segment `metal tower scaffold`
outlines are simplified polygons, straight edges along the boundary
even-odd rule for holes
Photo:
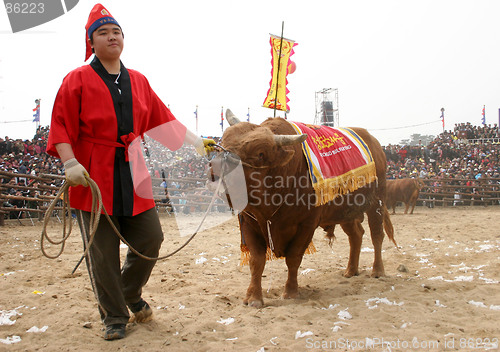
[[[314,124],[319,125],[323,125],[331,127],[339,126],[339,115],[338,92],[338,88],[325,88],[315,93],[315,97],[316,111]]]

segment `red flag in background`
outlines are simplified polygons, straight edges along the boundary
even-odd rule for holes
[[[220,121],[221,128],[222,133],[223,131],[223,123],[224,119],[223,114],[223,107],[221,107],[221,123]]]

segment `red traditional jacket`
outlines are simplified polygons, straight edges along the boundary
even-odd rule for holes
[[[109,214],[117,216],[130,216],[138,214],[155,206],[153,199],[140,198],[134,190],[127,154],[128,145],[138,136],[142,136],[146,131],[172,121],[177,129],[168,133],[169,147],[174,150],[180,147],[184,140],[186,129],[172,114],[154,92],[145,77],[137,71],[126,69],[122,64],[119,79],[108,74],[96,57],[91,63],[72,71],[65,77],[56,97],[53,109],[47,149],[48,154],[59,157],[54,145],[61,143],[70,143],[76,158],[85,168],[101,190],[104,206]],[[91,212],[92,198],[89,187],[70,187],[70,203],[73,208]]]

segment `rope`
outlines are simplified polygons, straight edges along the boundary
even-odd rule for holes
[[[41,237],[41,250],[44,256],[51,259],[58,258],[62,253],[64,249],[66,240],[70,237],[72,229],[71,209],[69,206],[69,198],[68,194],[69,184],[65,181],[50,204],[45,214],[44,219]],[[214,203],[222,181],[222,177],[219,178],[219,181],[210,203],[199,225],[195,231],[183,245],[174,251],[164,256],[154,258],[146,256],[140,253],[126,241],[115,226],[103,205],[101,192],[97,184],[90,177],[86,176],[86,179],[91,190],[92,198],[91,215],[89,228],[90,232],[90,239],[82,256],[72,273],[74,273],[83,259],[87,256],[97,230],[101,215],[102,209],[105,216],[115,233],[123,243],[127,245],[132,252],[141,258],[153,261],[157,261],[167,259],[186,247],[197,234],[206,218]],[[60,241],[53,240],[47,233],[47,226],[53,211],[57,202],[63,196],[63,235]],[[61,245],[59,252],[55,255],[49,255],[45,249],[45,240],[54,245]]]
[[[438,122],[440,122],[443,120],[435,120],[433,121],[422,123],[411,125],[397,127],[385,128],[376,128],[378,129],[366,128],[370,131],[377,131],[390,130],[394,130],[407,128],[421,126],[431,124]]]

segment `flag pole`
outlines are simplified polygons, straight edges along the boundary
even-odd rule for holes
[[[198,105],[196,105],[195,117],[196,121],[195,120],[196,124],[196,135],[198,135]]]
[[[282,47],[284,30],[284,21],[282,21],[282,27],[280,43],[280,47],[278,61],[278,67],[276,81],[276,92],[275,96],[274,113],[274,117],[276,117],[276,113],[278,100],[278,95],[279,79],[279,75],[281,67],[280,64],[282,51]]]

